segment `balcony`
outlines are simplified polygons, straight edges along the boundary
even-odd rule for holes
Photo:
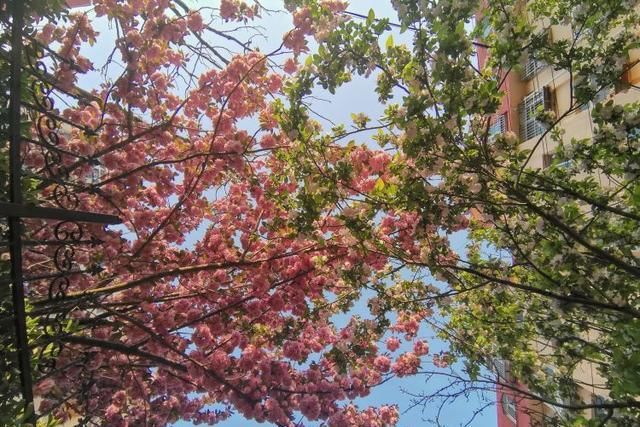
[[[545,68],[545,64],[542,62],[536,59],[532,56],[529,56],[523,68],[522,73],[522,80],[527,81],[532,79],[541,69]]]

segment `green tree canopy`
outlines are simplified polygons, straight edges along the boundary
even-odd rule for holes
[[[397,308],[414,312],[437,307],[447,318],[440,334],[451,343],[452,356],[465,358],[469,381],[479,380],[484,366],[507,359],[516,378],[525,385],[529,396],[569,410],[555,422],[589,424],[581,415],[594,404],[579,399],[575,374],[587,362],[594,365],[607,384],[593,384],[609,397],[603,407],[612,425],[634,425],[639,422],[640,347],[640,226],[640,106],[635,87],[625,82],[624,74],[638,63],[630,55],[639,45],[637,3],[628,1],[502,1],[494,2],[437,0],[420,2],[395,0],[398,22],[376,18],[374,7],[367,16],[353,16],[319,40],[319,51],[311,55],[296,81],[288,86],[289,103],[282,107],[281,125],[298,136],[300,155],[290,154],[290,168],[302,179],[319,182],[313,204],[302,207],[307,225],[329,204],[354,207],[359,214],[346,223],[361,245],[391,256],[400,267],[429,272],[433,280],[408,282],[402,277],[372,286],[379,295],[380,317]],[[320,86],[332,92],[356,76],[372,74],[377,78],[376,91],[387,109],[378,126],[367,128],[365,123],[354,119],[354,130],[377,130],[372,139],[393,158],[369,192],[358,186],[358,167],[344,164],[357,148],[356,144],[331,145],[345,130],[318,131],[303,100]],[[533,57],[557,73],[568,73],[571,90],[570,106],[536,113],[536,121],[544,130],[526,145],[514,132],[490,133],[491,116],[499,110],[509,76],[522,74],[526,57]],[[373,231],[385,215],[414,214],[417,224],[404,224],[412,234],[405,243],[388,245]],[[591,106],[592,135],[582,139],[564,137],[567,119]],[[553,161],[544,169],[531,165],[532,158],[545,144],[553,145]],[[448,237],[459,229],[468,232],[468,245],[465,251],[454,251]],[[318,23],[323,20],[322,2],[290,1],[292,6],[309,9]],[[391,30],[397,26],[413,38],[410,44],[395,44]],[[569,36],[555,39],[550,34],[554,26],[569,28]],[[489,55],[486,61],[475,60],[478,49]],[[623,94],[606,101],[602,93]],[[328,149],[340,153],[327,160]]]

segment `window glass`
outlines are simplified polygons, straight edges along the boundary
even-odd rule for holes
[[[506,394],[502,394],[502,406],[504,413],[508,416],[513,420],[516,421],[516,404],[514,398]]]

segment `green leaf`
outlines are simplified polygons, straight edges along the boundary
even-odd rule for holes
[[[375,18],[375,14],[374,9],[371,8],[368,13],[367,19],[366,21],[367,25],[371,25],[374,22]]]
[[[631,196],[631,204],[634,206],[640,206],[640,185],[636,186],[635,187]]]
[[[308,67],[312,65],[313,63],[313,59],[311,55],[309,55],[305,60],[305,66]]]
[[[388,49],[392,48],[394,45],[393,35],[389,35],[385,43],[385,47]]]
[[[389,184],[387,185],[386,186],[386,195],[390,197],[395,197],[397,194],[398,190],[398,186],[395,184]]]
[[[379,177],[375,184],[374,189],[374,191],[381,192],[383,191],[385,187],[385,183],[383,179]]]

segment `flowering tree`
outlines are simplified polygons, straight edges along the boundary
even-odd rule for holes
[[[338,324],[332,315],[347,310],[367,282],[394,273],[385,269],[387,256],[363,246],[344,224],[356,218],[328,205],[307,214],[316,204],[312,191],[289,166],[290,156],[300,151],[294,134],[282,130],[278,122],[284,72],[295,72],[297,54],[306,48],[305,36],[315,30],[309,19],[295,13],[293,31],[283,35],[282,47],[264,54],[229,32],[220,30],[223,21],[250,24],[263,10],[236,0],[222,0],[219,9],[207,7],[192,11],[182,0],[127,1],[97,0],[91,11],[49,18],[40,13],[36,32],[26,36],[32,50],[46,52],[48,69],[34,76],[51,84],[46,94],[57,106],[47,114],[64,125],[54,134],[34,123],[30,139],[54,138],[61,159],[52,168],[37,145],[26,144],[22,154],[26,169],[42,172],[46,178],[31,180],[33,195],[46,205],[55,197],[53,182],[66,181],[79,210],[119,215],[124,224],[110,229],[92,226],[90,231],[103,242],[98,249],[78,249],[74,259],[94,276],[68,275],[68,284],[50,299],[48,282],[33,279],[29,283],[30,314],[45,332],[32,339],[33,352],[55,362],[36,377],[37,414],[52,414],[62,420],[74,417],[102,425],[165,424],[181,419],[215,424],[237,411],[247,418],[290,426],[297,415],[339,426],[396,424],[397,407],[359,408],[351,402],[394,373],[400,376],[414,373],[429,350],[425,342],[415,339],[420,319],[429,315],[428,309],[401,315],[394,327],[398,335],[385,346],[377,342],[385,331],[379,324],[353,316]],[[45,221],[25,221],[25,234],[33,243],[25,252],[25,276],[45,276],[55,257],[45,244],[55,231]],[[363,162],[359,186],[366,190],[390,160],[384,154],[373,159],[365,149],[352,153]],[[340,24],[331,14],[345,9],[341,2],[322,2],[327,27]],[[94,63],[85,51],[93,45],[109,48],[104,64]],[[117,34],[114,44],[96,29],[93,19],[108,23]],[[412,214],[387,219],[380,233],[414,220]],[[392,356],[403,339],[413,342],[414,351]],[[408,231],[386,239],[412,245]],[[88,76],[101,82],[88,90],[80,82]],[[51,331],[61,316],[69,321],[62,330]]]
[[[181,419],[214,424],[236,411],[249,418],[292,426],[297,415],[338,426],[395,424],[397,407],[359,408],[351,402],[391,376],[415,375],[429,361],[439,368],[464,355],[470,381],[481,376],[480,368],[499,358],[509,359],[531,397],[578,411],[598,405],[624,426],[638,418],[638,286],[638,105],[601,104],[594,109],[595,137],[565,142],[559,130],[560,119],[595,99],[601,88],[618,82],[631,65],[623,59],[638,44],[636,16],[629,1],[584,2],[574,15],[574,42],[541,38],[526,18],[523,3],[507,0],[483,8],[494,32],[480,43],[490,50],[490,60],[481,70],[471,58],[483,26],[466,25],[481,7],[480,1],[395,1],[401,30],[413,32],[413,46],[395,45],[388,20],[350,15],[341,1],[286,0],[295,27],[284,36],[280,48],[265,54],[221,27],[224,22],[250,24],[265,10],[236,0],[222,0],[219,8],[190,9],[182,0],[98,0],[93,9],[97,18],[108,21],[117,35],[104,64],[92,64],[85,49],[105,41],[86,12],[41,22],[30,43],[48,52],[57,62],[47,75],[59,96],[56,117],[71,126],[59,135],[62,167],[31,187],[45,201],[62,175],[74,184],[80,209],[119,215],[122,227],[91,230],[104,242],[102,250],[78,253],[82,266],[100,265],[94,277],[72,276],[68,288],[52,304],[44,281],[30,283],[31,317],[45,320],[62,312],[71,322],[54,336],[35,340],[34,349],[55,360],[55,367],[38,378],[39,411],[109,425],[147,423],[160,426]],[[521,53],[529,48],[554,68],[569,70],[575,87],[572,105],[558,117],[541,114],[547,134],[559,143],[555,164],[541,172],[529,167],[529,155],[512,132],[490,139],[488,117],[498,108],[505,72],[519,68]],[[354,113],[352,127],[337,125],[326,132],[313,117],[307,98],[318,85],[331,92],[351,79],[352,73],[377,76],[377,93],[387,108],[379,123]],[[610,400],[601,404],[556,399],[575,397],[572,373],[578,361],[595,361],[610,391]],[[532,16],[560,24],[575,8],[571,0],[531,1],[525,6]],[[417,338],[419,328],[428,322],[450,341],[452,353],[429,355],[429,344]],[[43,274],[53,258],[44,246],[33,245],[25,254],[29,276]],[[352,316],[339,324],[333,314],[348,311],[364,290],[375,295],[368,302],[372,318]],[[45,241],[53,231],[40,221],[26,223],[30,240]],[[42,152],[32,147],[23,151],[25,165],[35,171],[44,166]],[[455,250],[449,235],[465,230],[471,239],[465,251]],[[539,339],[556,339],[553,352],[541,354],[532,344]],[[299,56],[309,51],[308,38],[314,38],[319,47],[300,67]],[[81,86],[84,74],[101,80],[91,91]],[[601,186],[591,178],[596,171],[611,178],[611,185]],[[356,134],[367,135],[381,147],[353,142]],[[556,379],[540,375],[547,364],[556,366]],[[438,310],[447,315],[444,326],[433,314]],[[52,357],[51,341],[64,347]]]
[[[341,208],[344,224],[362,248],[389,258],[390,265],[415,271],[412,281],[405,275],[390,276],[367,285],[379,295],[371,303],[382,325],[387,313],[402,310],[405,317],[439,308],[446,316],[445,324],[435,325],[451,344],[452,355],[466,358],[468,381],[481,380],[482,368],[502,358],[510,361],[513,374],[527,387],[526,396],[570,411],[554,421],[588,425],[581,412],[594,407],[607,411],[606,421],[626,426],[638,422],[638,332],[640,263],[638,257],[639,184],[638,148],[639,104],[627,101],[637,88],[625,83],[625,74],[638,64],[629,55],[639,44],[636,2],[509,1],[487,2],[424,1],[420,2],[397,0],[398,24],[376,18],[374,9],[366,16],[357,15],[319,38],[320,47],[286,90],[290,103],[281,105],[279,119],[284,130],[295,137],[298,152],[289,151],[289,168],[313,185],[301,189],[298,197],[305,207],[302,224],[312,224],[328,206]],[[517,135],[510,131],[493,137],[490,118],[498,110],[506,77],[521,70],[522,55],[535,53],[535,58],[570,75],[571,103],[555,112],[539,111],[536,118],[545,131],[525,148]],[[387,107],[385,115],[373,126],[365,116],[355,114],[352,132],[342,126],[323,133],[301,101],[318,86],[333,91],[357,74],[377,77],[377,94]],[[605,403],[580,400],[574,372],[585,362],[592,363],[606,384],[588,384],[609,393]],[[583,139],[563,138],[562,121],[592,104],[593,135]],[[326,20],[326,10],[317,1],[289,1],[296,14],[320,25]],[[557,146],[551,166],[543,170],[531,167],[533,153],[550,140]],[[535,26],[544,23],[571,26],[570,36],[554,40]],[[364,131],[382,148],[351,143],[336,145],[336,140]],[[412,33],[413,45],[397,45],[388,33],[395,26]],[[466,250],[454,250],[450,235],[463,229],[469,238]],[[479,66],[473,57],[478,46],[489,51],[489,61]],[[611,87],[622,94],[616,102],[603,100]],[[473,20],[481,9],[483,19]]]

